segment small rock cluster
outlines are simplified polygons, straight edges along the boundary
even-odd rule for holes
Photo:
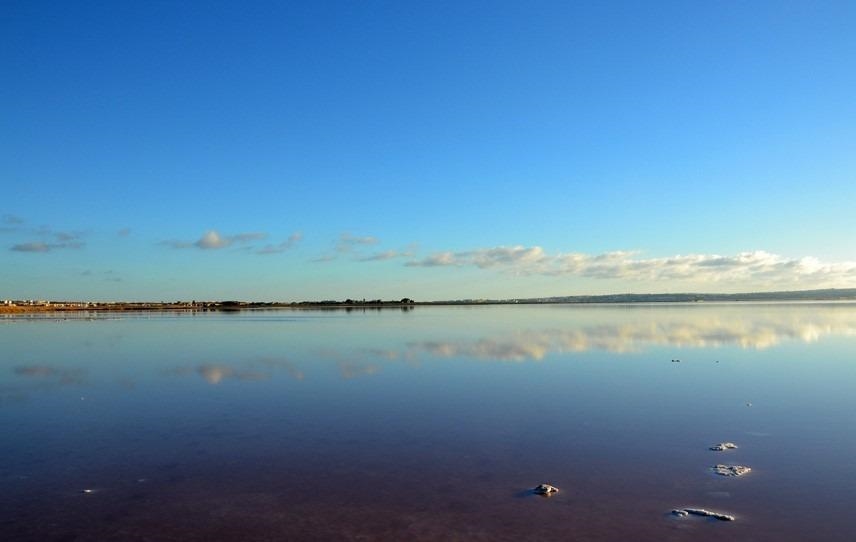
[[[731,442],[723,442],[710,447],[709,449],[712,451],[723,451],[737,448],[737,445]]]

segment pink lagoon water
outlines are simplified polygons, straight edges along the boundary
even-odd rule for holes
[[[0,533],[3,540],[61,541],[156,540],[635,540],[850,541],[856,539],[851,513],[856,497],[856,304],[804,304],[417,307],[411,310],[321,311],[252,311],[229,313],[9,317],[0,320]],[[671,516],[672,508],[699,507],[736,516],[733,522]],[[739,478],[718,477],[709,468],[718,463],[748,465],[753,471]],[[529,491],[543,481],[561,488],[548,499]],[[718,454],[707,447],[727,440],[740,448]]]

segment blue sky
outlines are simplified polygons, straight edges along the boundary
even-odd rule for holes
[[[856,286],[856,43],[854,2],[184,2],[27,2],[6,2],[0,9],[0,298],[294,300],[360,298],[504,298],[613,292],[734,291]]]

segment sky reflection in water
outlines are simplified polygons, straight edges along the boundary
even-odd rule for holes
[[[485,539],[517,539],[550,536],[713,539],[724,536],[788,541],[810,535],[849,541],[848,509],[856,503],[851,456],[856,449],[852,388],[856,378],[856,305],[842,304],[673,305],[418,308],[414,311],[324,312],[279,311],[189,315],[162,314],[102,319],[3,319],[0,328],[5,353],[0,366],[0,421],[9,436],[0,446],[5,461],[0,473],[7,486],[0,518],[16,538],[33,540],[79,534],[94,540],[127,532],[138,536],[233,540],[278,537],[444,539],[455,533]],[[732,526],[674,520],[663,514],[682,506],[707,506],[738,515]],[[750,464],[754,471],[737,481],[711,477],[708,467],[723,460]],[[524,498],[526,488],[547,480],[565,489],[547,503]],[[727,439],[741,448],[716,456],[706,448]],[[94,499],[83,503],[80,491],[98,486]],[[305,492],[319,483],[332,491]]]

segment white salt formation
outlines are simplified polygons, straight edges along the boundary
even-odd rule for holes
[[[751,468],[747,466],[737,465],[730,465],[718,464],[711,468],[716,474],[724,476],[740,476],[745,474],[751,471]]]
[[[672,510],[672,514],[681,517],[687,517],[690,515],[694,515],[712,518],[723,521],[734,521],[736,517],[726,514],[709,511],[704,509],[688,508],[678,509]]]
[[[713,451],[723,451],[731,449],[736,449],[737,445],[733,443],[729,442],[723,442],[710,447],[709,449]]]
[[[548,484],[543,483],[533,489],[534,493],[542,495],[551,495],[558,492],[558,488]]]

